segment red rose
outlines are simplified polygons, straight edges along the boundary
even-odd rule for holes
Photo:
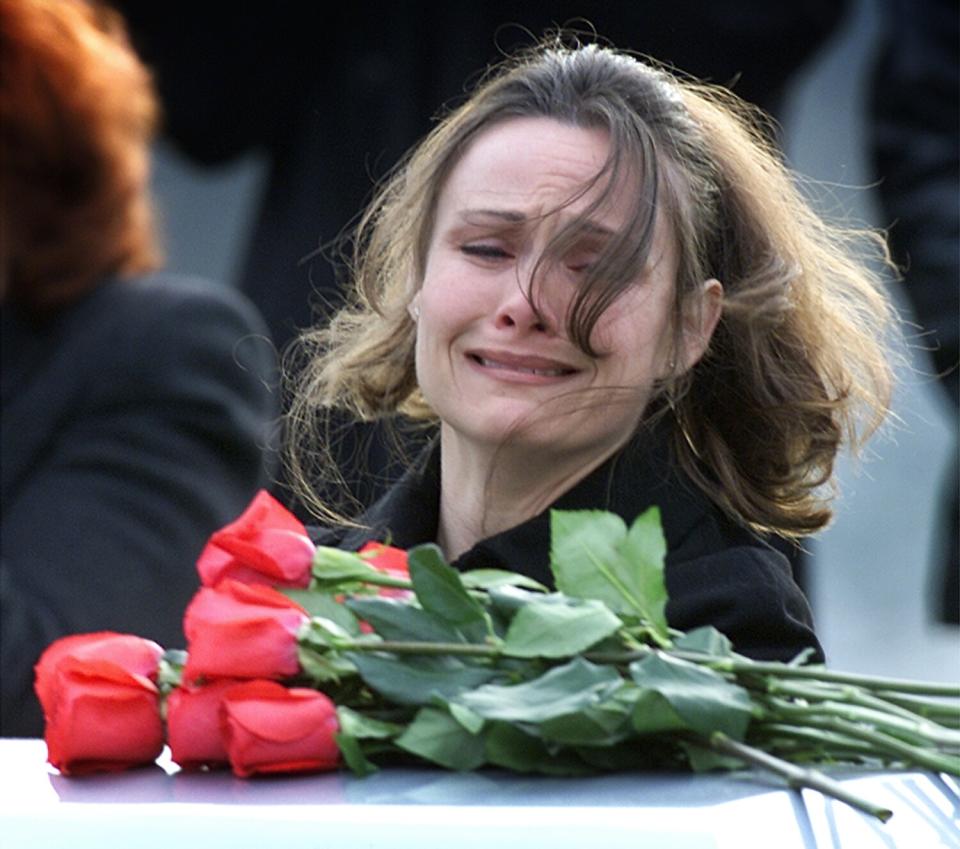
[[[48,702],[52,703],[58,682],[57,668],[61,661],[71,657],[81,660],[109,660],[129,672],[155,679],[159,661],[164,651],[157,643],[137,636],[105,631],[64,637],[52,642],[43,653],[35,667],[35,690],[46,713]]]
[[[386,574],[399,578],[409,580],[408,554],[405,550],[374,541],[369,541],[362,546],[358,552],[368,564]]]
[[[114,771],[154,761],[162,750],[164,738],[159,706],[159,695],[155,682],[158,664],[163,651],[156,643],[139,637],[106,632],[65,637],[51,644],[35,666],[35,688],[46,719],[45,735],[50,763],[66,775],[100,771]]]
[[[252,681],[231,688],[224,696],[221,712],[222,733],[233,772],[240,777],[247,777],[254,774],[330,770],[339,766],[339,751],[334,736],[339,729],[335,705],[326,695],[307,688],[288,688],[271,681]]]
[[[214,588],[201,588],[187,607],[184,619],[184,629],[188,645],[188,658],[184,671],[184,681],[189,684],[201,678],[284,678],[296,675],[300,668],[297,653],[297,633],[309,617],[301,606],[273,588],[263,585],[250,585],[227,579]]]
[[[366,543],[359,549],[359,553],[367,563],[388,576],[405,580],[410,580],[407,552],[402,549],[372,541]],[[404,598],[411,596],[411,591],[400,588],[380,587],[378,593],[381,597]]]
[[[261,490],[241,516],[213,534],[198,559],[197,566],[203,586],[216,586],[221,580],[228,578],[242,582],[306,588],[309,583],[315,547],[306,534],[306,529],[298,519],[265,491]]]
[[[220,709],[225,692],[241,683],[236,680],[227,679],[214,681],[206,685],[197,687],[188,686],[175,688],[169,695],[166,702],[167,742],[170,747],[172,760],[186,770],[197,769],[206,766],[227,765],[228,757],[222,739],[220,723]]]

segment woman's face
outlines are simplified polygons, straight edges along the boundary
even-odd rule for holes
[[[603,190],[603,183],[576,197],[604,165],[609,147],[606,131],[578,128],[545,118],[515,118],[489,128],[474,140],[449,176],[439,198],[421,288],[412,307],[418,318],[416,361],[418,381],[424,397],[442,421],[442,440],[457,439],[463,448],[496,449],[505,441],[541,454],[547,462],[558,455],[581,456],[585,463],[613,452],[628,439],[636,427],[657,380],[668,374],[672,328],[671,319],[677,263],[673,241],[662,219],[658,220],[650,262],[642,275],[601,316],[590,339],[597,356],[586,355],[566,335],[566,316],[586,266],[596,258],[606,240],[624,224],[630,212],[631,180],[627,180],[601,209],[591,215],[568,253],[540,267],[534,287],[535,311],[525,295],[534,269],[553,233],[578,217]]]

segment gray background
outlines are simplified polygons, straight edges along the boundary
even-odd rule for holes
[[[894,405],[898,420],[870,444],[867,456],[855,462],[845,457],[839,465],[841,494],[834,524],[812,545],[811,596],[818,627],[831,666],[850,670],[960,682],[960,633],[957,628],[936,623],[931,612],[931,548],[943,474],[956,435],[946,397],[939,392],[923,352],[924,340],[915,327],[907,326],[911,368],[902,371]],[[818,200],[824,213],[882,226],[892,223],[880,220],[870,188],[872,176],[863,152],[864,74],[882,24],[873,0],[860,0],[842,28],[795,80],[784,115],[785,145],[791,164],[798,173],[819,181]],[[161,142],[155,151],[154,182],[170,268],[232,283],[264,179],[264,164],[253,155],[216,170],[194,168]]]

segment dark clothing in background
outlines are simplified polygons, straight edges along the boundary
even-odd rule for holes
[[[556,500],[547,510],[515,527],[479,542],[452,563],[457,569],[496,568],[520,572],[548,586],[554,585],[549,568],[550,510],[604,509],[618,514],[628,525],[649,506],[659,506],[667,543],[666,582],[669,598],[666,613],[670,626],[684,630],[711,624],[730,638],[736,651],[756,659],[789,661],[806,648],[814,648],[811,660],[823,661],[823,651],[814,633],[808,602],[792,579],[787,559],[745,529],[731,522],[672,465],[667,440],[656,434],[644,434]],[[405,548],[436,540],[439,515],[440,449],[436,442],[426,448],[416,464],[362,517],[367,529],[310,529],[315,542],[356,550],[371,538]]]
[[[276,402],[267,384],[274,378],[274,355],[262,321],[247,300],[228,288],[166,274],[107,283],[43,324],[34,324],[8,304],[2,311],[0,394],[2,401],[2,468],[0,506],[1,735],[38,737],[44,731],[39,706],[32,692],[34,663],[50,641],[67,634],[104,630],[135,633],[175,649],[183,646],[182,612],[198,585],[194,562],[209,534],[238,515],[268,478],[263,452],[274,424]]]
[[[903,289],[918,325],[916,345],[928,350],[935,372],[952,408],[955,440],[951,460],[942,483],[943,491],[937,525],[940,536],[935,545],[934,607],[941,621],[960,625],[960,500],[957,495],[960,448],[956,430],[960,376],[958,369],[960,324],[960,14],[953,0],[884,0],[881,5],[886,26],[870,80],[868,143],[872,157],[884,226],[889,227],[889,239],[894,258],[903,269]]]

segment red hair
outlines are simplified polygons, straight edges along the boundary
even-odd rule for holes
[[[129,44],[122,19],[109,8],[77,0],[0,0],[0,222],[3,228],[0,252],[7,291],[4,296],[35,313],[48,312],[71,302],[111,274],[129,275],[154,268],[159,259],[147,186],[149,175],[148,152],[160,111],[150,75]]]

